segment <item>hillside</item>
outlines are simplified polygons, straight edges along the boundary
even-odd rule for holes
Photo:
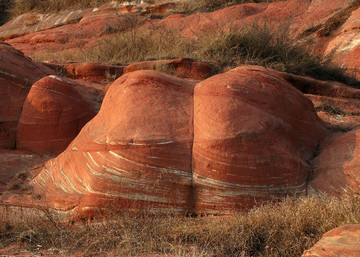
[[[360,1],[311,0],[248,1],[202,0],[195,3],[186,0],[162,1],[29,1],[15,0],[0,2],[3,24],[0,28],[0,242],[4,249],[0,254],[29,256],[34,252],[47,255],[62,255],[220,256],[327,256],[326,251],[343,253],[347,256],[357,256],[360,252],[356,240],[360,235],[359,193],[360,189],[358,134],[360,122],[360,65],[357,59],[360,52],[359,27]]]

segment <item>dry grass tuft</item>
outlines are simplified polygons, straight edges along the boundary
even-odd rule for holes
[[[196,60],[208,62],[214,65],[220,72],[244,64],[259,65],[295,74],[311,76],[318,79],[339,81],[351,85],[359,83],[345,75],[345,70],[331,64],[330,59],[322,59],[309,52],[306,47],[288,38],[286,32],[273,32],[266,26],[253,24],[239,30],[234,29],[213,31],[199,35],[197,39],[185,39],[176,31],[166,30],[162,27],[144,28],[136,29],[136,25],[125,32],[110,34],[106,39],[100,40],[97,47],[86,51],[64,53],[61,58],[76,61],[87,61],[118,64],[125,64],[147,60],[173,58],[191,58]],[[38,61],[60,58],[58,56],[46,56],[33,55],[32,58]]]
[[[0,226],[0,244],[7,245],[14,242],[25,241],[32,245],[41,245],[46,248],[51,247],[58,249],[64,255],[87,256],[91,255],[108,256],[142,255],[159,254],[175,256],[301,256],[304,250],[314,245],[322,236],[326,232],[341,225],[360,222],[360,210],[359,199],[351,198],[344,200],[331,199],[314,196],[305,196],[298,198],[290,197],[281,202],[269,204],[254,208],[248,212],[237,213],[230,217],[215,217],[189,218],[174,216],[150,216],[145,214],[121,213],[109,213],[100,221],[95,221],[89,224],[79,224],[68,226],[54,223],[50,215],[38,221],[26,219],[12,226],[2,222]]]
[[[50,0],[7,0],[7,8],[11,10],[13,17],[30,11],[35,10],[39,11],[43,13],[56,12],[62,11],[70,9],[82,9],[94,7],[98,7],[103,4],[110,1],[108,0],[54,0],[48,1]],[[126,2],[126,0],[115,0],[121,2]]]
[[[280,0],[199,0],[197,1],[186,1],[179,4],[178,5],[175,11],[175,12],[180,13],[189,14],[197,12],[210,12],[230,6],[238,4],[251,3],[269,3],[277,1],[282,1]]]

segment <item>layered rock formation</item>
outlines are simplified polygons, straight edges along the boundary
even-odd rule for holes
[[[239,209],[242,205],[273,196],[279,196],[294,192],[300,192],[305,191],[309,165],[306,160],[310,159],[317,146],[325,136],[325,131],[322,123],[315,113],[312,103],[290,84],[284,80],[263,68],[257,67],[238,67],[224,74],[214,76],[196,85],[194,93],[194,132],[193,163],[194,181],[197,186],[197,205],[199,209]]]
[[[342,257],[356,257],[360,255],[360,246],[359,242],[360,238],[360,224],[352,224],[350,225],[345,225],[325,233],[321,240],[314,246],[309,250],[305,251],[302,257],[331,257],[335,256]]]
[[[33,84],[27,97],[23,104],[22,111],[17,128],[17,148],[28,150],[38,153],[54,153],[58,154],[64,150],[77,135],[85,124],[96,114],[82,98],[71,83],[67,80],[54,75],[50,75],[41,79]]]
[[[101,109],[97,116],[84,127],[77,138],[73,141],[66,151],[57,158],[49,161],[43,171],[32,182],[37,189],[43,188],[46,199],[50,207],[61,210],[70,210],[76,206],[83,207],[96,207],[105,206],[115,201],[117,207],[128,208],[142,208],[179,211],[191,209],[192,185],[191,169],[192,161],[191,157],[193,133],[193,84],[171,76],[152,71],[141,71],[124,75],[111,86],[106,95]]]
[[[213,72],[212,66],[207,63],[195,61],[191,59],[185,58],[179,58],[177,59],[160,60],[146,61],[130,64],[124,68],[124,73],[132,72],[139,70],[156,70],[174,74],[179,77],[191,78],[201,80],[205,79],[211,76]]]
[[[154,71],[139,71],[126,74],[114,82],[107,92],[101,109],[97,116],[84,127],[78,136],[61,155],[47,163],[44,169],[32,182],[37,193],[41,195],[50,208],[65,211],[83,211],[111,205],[120,208],[147,209],[153,211],[223,213],[253,205],[256,201],[305,191],[308,172],[308,161],[324,137],[326,132],[310,101],[289,83],[262,67],[250,66],[237,68],[205,80],[194,87],[193,83]]]
[[[44,66],[34,63],[30,58],[25,57],[23,53],[15,49],[6,43],[0,42],[0,148],[15,148],[16,129],[20,115],[24,100],[28,93],[32,84],[41,78],[49,74],[53,73],[51,70]]]
[[[54,52],[66,54],[74,54],[96,46],[101,38],[106,39],[110,34],[124,31],[135,30],[139,27],[151,30],[170,31],[187,38],[200,38],[210,32],[231,30],[236,31],[250,25],[266,23],[268,29],[274,29],[274,31],[290,31],[290,37],[304,40],[322,56],[332,55],[337,64],[346,66],[351,74],[357,75],[359,69],[357,59],[359,52],[359,38],[358,27],[359,5],[351,0],[340,1],[332,0],[312,1],[292,0],[267,3],[248,3],[232,6],[209,13],[179,14],[170,15],[175,7],[178,3],[173,3],[136,5],[136,3],[124,5],[112,1],[99,8],[77,11],[66,11],[55,14],[46,14],[32,13],[23,15],[9,22],[0,28],[0,39],[5,40],[28,55],[35,54],[41,56],[42,52],[48,55]],[[163,19],[154,19],[149,14],[164,14],[169,15]]]
[[[338,196],[345,194],[351,196],[360,194],[360,162],[359,158],[360,152],[359,145],[360,147],[360,132],[359,128],[357,128],[340,136],[323,145],[319,156],[313,161],[316,168],[314,175],[315,179],[310,183],[311,189],[325,193],[329,195]]]

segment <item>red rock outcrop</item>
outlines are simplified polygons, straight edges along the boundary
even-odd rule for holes
[[[307,161],[325,135],[325,130],[310,101],[289,83],[264,68],[251,66],[241,67],[205,80],[194,87],[193,83],[155,71],[137,71],[123,75],[109,88],[100,111],[97,116],[86,125],[65,151],[56,158],[48,162],[43,170],[32,182],[36,190],[51,208],[63,211],[82,212],[100,207],[113,206],[121,208],[146,209],[153,211],[223,213],[253,205],[255,201],[305,191],[308,165]]]
[[[360,183],[359,179],[360,175],[360,162],[359,158],[360,152],[360,128],[355,128],[355,129],[336,138],[323,145],[319,155],[313,162],[316,168],[314,172],[314,180],[309,183],[312,190],[323,192],[330,195],[339,196],[343,194],[347,194],[351,195],[360,193]]]
[[[190,15],[180,14],[174,14],[162,19],[152,19],[148,14],[169,14],[176,5],[176,2],[159,3],[153,4],[125,3],[110,2],[98,8],[75,11],[67,11],[56,14],[47,14],[31,13],[17,17],[0,28],[0,39],[6,40],[18,49],[29,55],[40,55],[44,53],[48,55],[54,52],[72,55],[77,52],[97,46],[99,38],[106,38],[109,34],[139,27],[144,23],[146,29],[160,28],[176,32],[186,38],[200,38],[210,32],[231,30],[235,31],[250,25],[266,23],[269,29],[276,31],[290,31],[289,36],[295,39],[301,34],[303,39],[311,39],[311,45],[319,55],[324,56],[331,54],[337,64],[346,66],[349,72],[359,77],[359,66],[357,61],[359,53],[359,34],[358,17],[360,12],[357,3],[350,0],[339,1],[333,0],[306,1],[302,0],[288,0],[269,3],[248,3],[232,6],[212,12],[204,13],[195,13]],[[325,36],[319,36],[320,31],[328,31]]]
[[[16,129],[25,97],[29,91],[31,86],[34,82],[47,75],[53,73],[51,70],[44,66],[35,63],[29,58],[25,57],[23,53],[15,49],[6,43],[0,42],[0,148],[15,148],[15,143]]]
[[[50,158],[43,157],[36,154],[18,150],[10,150],[0,149],[0,193],[1,193],[7,190],[24,190],[23,186],[29,183],[24,183],[25,180],[30,180],[32,176],[28,176],[27,171],[28,171],[35,167],[40,167]]]
[[[179,77],[183,77],[197,79],[201,80],[207,78],[211,76],[213,72],[213,68],[209,64],[202,62],[197,62],[191,59],[183,58],[178,59],[160,60],[147,61],[135,63],[129,65],[125,67],[124,72],[125,73],[131,72],[139,70],[156,70],[171,73]]]
[[[321,240],[310,249],[304,252],[303,257],[335,257],[333,256],[342,257],[355,257],[360,256],[360,246],[359,242],[360,238],[360,224],[352,224],[350,225],[345,225],[325,233]]]
[[[45,195],[50,207],[62,210],[69,210],[75,206],[84,207],[97,207],[106,205],[114,201],[122,208],[145,208],[157,210],[169,210],[180,211],[191,209],[191,159],[193,132],[193,84],[183,80],[161,73],[153,71],[140,71],[127,74],[118,79],[109,89],[106,95],[101,109],[97,116],[84,127],[79,135],[59,157],[48,162],[41,174],[33,182],[36,188],[45,188]]]
[[[71,83],[67,80],[54,75],[50,75],[41,79],[33,84],[27,97],[23,105],[22,111],[17,128],[17,148],[28,150],[38,153],[53,153],[57,154],[63,151],[78,134],[83,126],[91,119],[95,116],[95,112],[89,106],[82,98]]]
[[[255,201],[305,190],[309,166],[306,161],[311,158],[313,152],[325,136],[323,124],[318,117],[311,102],[289,83],[264,68],[247,66],[234,69],[224,74],[214,76],[196,85],[194,93],[194,129],[193,170],[197,201],[195,206],[200,210],[228,210],[239,209],[243,205],[252,205]]]
[[[123,73],[123,66],[111,65],[96,63],[84,62],[86,63],[73,63],[61,65],[62,66],[62,70],[65,74],[67,76],[72,78],[89,80],[90,79],[96,81],[100,81],[108,79],[111,77],[116,77],[114,78],[120,77]]]

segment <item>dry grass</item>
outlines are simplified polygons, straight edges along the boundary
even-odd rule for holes
[[[44,13],[61,11],[69,9],[82,9],[92,7],[98,7],[103,4],[110,1],[110,0],[41,0],[1,0],[0,5],[0,9],[11,9],[14,16],[28,12],[32,10],[37,10]],[[267,3],[269,2],[280,1],[278,0],[201,0],[197,1],[192,1],[184,2],[178,5],[176,12],[186,13],[188,14],[196,12],[207,12],[212,11],[236,4],[249,3],[258,3],[263,2]],[[114,0],[120,2],[130,2],[132,1],[126,0]]]
[[[188,1],[183,2],[177,6],[175,12],[180,13],[189,14],[197,12],[210,12],[230,6],[238,4],[249,3],[269,3],[277,1],[282,1],[280,0],[200,0],[196,1]]]
[[[128,256],[158,254],[173,256],[301,256],[304,250],[309,248],[317,242],[322,236],[326,232],[341,225],[360,222],[360,207],[358,199],[352,198],[345,200],[329,199],[318,197],[303,196],[299,198],[290,197],[281,202],[264,205],[243,213],[238,213],[231,217],[214,217],[190,218],[171,216],[151,216],[142,214],[124,213],[109,213],[103,221],[67,226],[53,222],[51,216],[35,221],[24,218],[23,221],[11,226],[2,222],[0,226],[0,244],[7,245],[14,242],[25,241],[32,247],[39,245],[45,248],[51,247],[57,249],[64,255],[74,254],[78,256]]]
[[[196,60],[208,62],[214,65],[220,72],[244,64],[259,65],[295,74],[311,76],[318,79],[327,80],[334,80],[346,83],[350,85],[355,85],[359,83],[345,75],[345,70],[331,64],[330,59],[322,59],[312,54],[303,46],[288,38],[286,32],[273,32],[265,26],[260,26],[253,24],[240,30],[218,30],[199,35],[197,39],[185,39],[176,31],[172,31],[159,27],[137,29],[135,25],[127,31],[111,34],[105,39],[99,41],[97,47],[86,51],[72,52],[64,52],[60,58],[75,61],[87,61],[118,64],[126,64],[146,60],[172,58],[191,58]],[[46,59],[58,59],[60,56],[37,54],[30,57],[38,61]]]
[[[327,37],[329,36],[340,27],[344,24],[351,15],[353,11],[357,10],[360,6],[360,0],[354,0],[345,8],[337,12],[326,21],[325,23],[316,25],[316,26],[306,29],[300,36],[301,38],[304,37],[308,36],[316,32],[317,35],[321,37]]]
[[[83,9],[93,7],[98,7],[103,4],[110,1],[108,0],[7,0],[7,8],[11,10],[13,16],[19,15],[33,10],[36,10],[44,13],[55,12],[71,9]],[[125,0],[115,0],[121,2],[125,2]]]

